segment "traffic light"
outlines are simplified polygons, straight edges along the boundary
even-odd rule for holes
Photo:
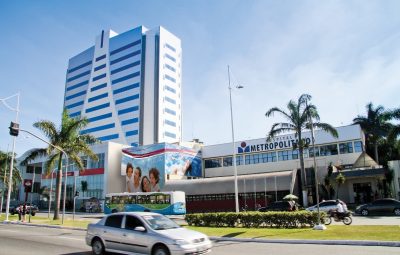
[[[79,191],[76,191],[75,193],[75,197],[78,197],[79,195]]]
[[[19,132],[19,124],[14,122],[11,122],[10,125],[9,130],[10,128],[10,135],[14,136],[18,136]]]

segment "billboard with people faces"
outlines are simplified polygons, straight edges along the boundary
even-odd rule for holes
[[[201,177],[201,158],[198,151],[188,148],[173,144],[161,143],[157,144],[143,146],[127,148],[122,150],[121,171],[121,175],[125,176],[126,184],[125,192],[147,192],[162,191],[165,184],[166,175],[188,176]]]

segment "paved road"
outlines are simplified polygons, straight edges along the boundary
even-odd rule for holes
[[[10,224],[0,224],[0,255],[7,254],[30,255],[53,255],[57,254],[68,255],[76,255],[81,254],[86,255],[91,254],[90,247],[86,246],[84,239],[85,231],[26,226]],[[322,254],[370,255],[382,254],[389,255],[399,255],[399,247],[358,246],[342,245],[323,245],[301,244],[251,243],[253,242],[244,243],[228,241],[218,241],[214,243],[212,255],[232,255],[255,254],[274,254],[297,255]]]

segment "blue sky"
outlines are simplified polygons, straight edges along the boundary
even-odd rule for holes
[[[290,99],[296,99],[303,93],[311,94],[320,114],[322,121],[337,126],[350,124],[358,114],[365,115],[365,105],[369,102],[389,108],[400,107],[398,98],[400,85],[400,1],[274,1],[264,0],[156,1],[115,0],[23,1],[0,1],[1,38],[0,43],[0,99],[21,92],[19,121],[22,128],[41,134],[31,125],[36,121],[46,119],[59,124],[62,109],[66,69],[69,58],[94,44],[95,37],[104,29],[110,28],[120,33],[142,25],[150,29],[160,25],[173,33],[182,40],[183,54],[183,140],[198,138],[208,144],[231,142],[227,65],[231,66],[231,80],[234,85],[241,84],[245,88],[232,93],[235,125],[235,137],[237,141],[264,137],[272,124],[282,120],[278,117],[266,119],[265,112],[272,107],[284,108]],[[11,149],[12,139],[8,133],[9,122],[15,119],[15,113],[0,105],[0,150]],[[46,146],[41,142],[24,134],[17,138],[16,152],[20,155],[29,148]],[[15,107],[15,98],[6,102]]]

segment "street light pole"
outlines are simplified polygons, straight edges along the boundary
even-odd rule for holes
[[[51,180],[50,185],[49,200],[48,214],[48,218],[50,218],[51,203],[52,201],[52,192],[53,178],[53,174],[56,169],[55,167],[51,173]]]
[[[5,221],[8,222],[9,220],[9,211],[12,186],[12,179],[14,163],[15,146],[16,142],[16,136],[13,137],[12,153],[10,167],[9,179],[7,196],[6,213],[6,217]],[[18,123],[19,107],[19,93],[16,94],[0,101],[8,108],[16,112],[16,115],[15,122]],[[5,101],[6,100],[13,97],[17,97],[17,105],[15,109],[7,105]]]
[[[234,176],[235,196],[235,210],[237,214],[239,211],[238,191],[238,178],[237,174],[236,157],[236,149],[234,135],[234,129],[233,114],[232,99],[231,92],[232,88],[230,82],[230,69],[228,64],[228,80],[229,88],[228,86],[229,91],[230,105],[231,121],[232,137],[233,157]],[[244,87],[240,86],[236,86],[236,88],[240,89]]]

